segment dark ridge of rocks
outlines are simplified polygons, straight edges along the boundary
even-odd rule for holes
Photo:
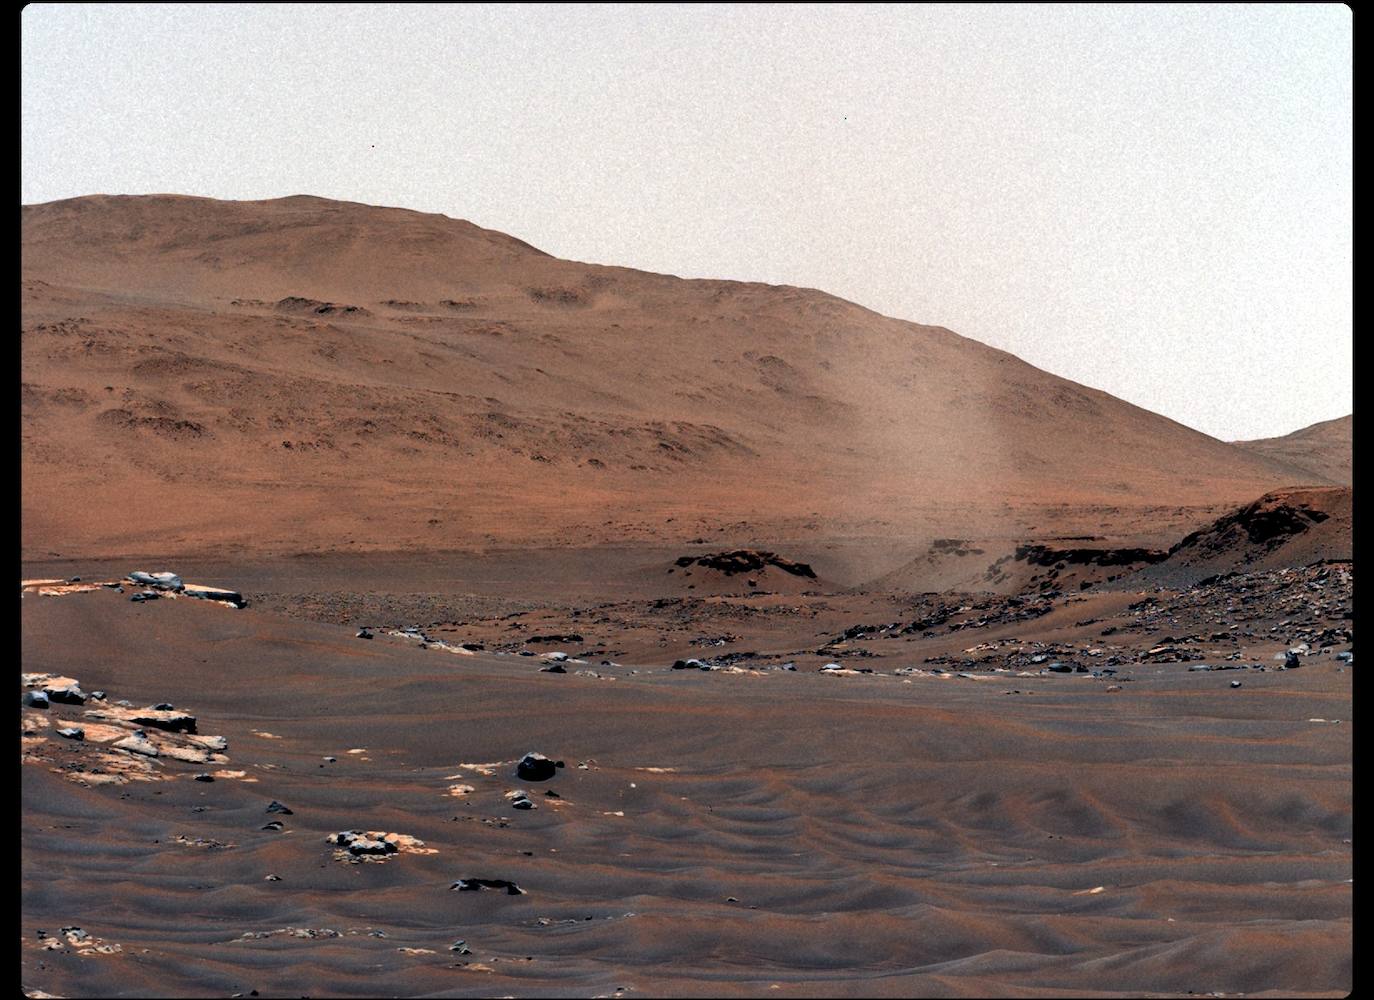
[[[525,890],[521,889],[516,883],[506,880],[478,878],[465,878],[455,882],[450,886],[450,890],[469,891],[478,891],[488,889],[505,889],[508,895],[518,895],[525,894]]]
[[[331,315],[340,314],[345,315],[368,316],[372,315],[370,311],[360,306],[339,304],[310,299],[298,296],[289,296],[276,302],[274,307],[278,312],[295,313],[305,313],[319,315]]]
[[[1054,566],[1059,563],[1099,566],[1125,566],[1140,563],[1151,564],[1163,561],[1172,551],[1143,548],[1117,548],[1111,549],[1077,548],[1059,549],[1037,544],[1020,545],[1015,552],[1015,559],[1039,566]]]
[[[1220,547],[1226,540],[1243,534],[1250,543],[1275,547],[1293,536],[1308,531],[1311,525],[1321,523],[1329,518],[1329,514],[1306,503],[1280,495],[1270,494],[1242,508],[1218,519],[1207,527],[1186,536],[1169,550],[1169,556],[1184,549],[1200,547]]]
[[[974,547],[970,541],[965,539],[935,539],[930,545],[930,555],[945,555],[964,556],[972,554],[984,554],[985,549]]]
[[[534,643],[565,643],[584,642],[583,635],[576,633],[563,634],[537,635],[528,637],[523,641],[527,644]]]
[[[770,566],[774,566],[792,575],[816,580],[816,575],[811,565],[786,559],[772,552],[747,549],[738,549],[699,556],[681,556],[674,562],[677,567],[696,565],[720,571],[727,576],[760,571]]]

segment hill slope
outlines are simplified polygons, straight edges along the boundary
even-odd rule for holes
[[[853,533],[882,536],[1044,521],[1046,510],[1217,509],[1311,477],[1286,463],[1229,445],[941,328],[899,321],[812,289],[676,277],[558,260],[516,239],[442,216],[301,197],[242,203],[176,196],[90,197],[23,207],[23,542],[25,555],[203,551],[260,552],[458,547],[715,534],[720,540]]]
[[[1326,481],[1348,486],[1353,484],[1353,416],[1347,416],[1317,423],[1280,437],[1234,442],[1237,446],[1253,453],[1309,471],[1315,476],[1314,482]]]

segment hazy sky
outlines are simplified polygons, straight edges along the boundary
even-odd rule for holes
[[[1280,434],[1352,411],[1352,26],[1346,6],[926,7],[259,5],[32,5],[22,13],[22,199],[27,204],[92,193],[181,193],[248,200],[302,193],[444,213],[512,234],[560,257],[694,276],[815,286],[893,316],[944,326],[1227,440]]]

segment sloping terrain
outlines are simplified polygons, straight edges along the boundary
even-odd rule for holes
[[[1240,572],[1255,572],[1305,566],[1321,561],[1344,561],[1353,560],[1353,491],[1347,488],[1329,487],[1274,492],[1217,520],[1213,524],[1186,537],[1170,549],[1167,559],[1140,572],[1140,580],[1176,587],[1190,586],[1207,577]]]
[[[1068,524],[1083,511],[1173,506],[1190,527],[1267,490],[1312,480],[1310,473],[1216,440],[943,329],[891,319],[812,289],[676,277],[558,260],[510,237],[441,216],[300,197],[235,203],[175,196],[94,197],[23,207],[22,425],[23,543],[25,557],[167,552],[286,553],[687,539],[710,532],[725,546],[790,537],[909,536]]]
[[[1323,479],[1338,484],[1350,486],[1353,482],[1353,415],[1317,423],[1280,437],[1233,442],[1247,451],[1312,472],[1316,481]]]

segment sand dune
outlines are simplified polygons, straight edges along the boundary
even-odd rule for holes
[[[184,600],[136,605],[110,590],[23,599],[24,662],[138,706],[167,701],[228,742],[214,783],[193,780],[207,765],[160,758],[127,784],[95,784],[98,745],[57,738],[57,725],[89,723],[85,706],[54,705],[26,740],[23,983],[53,994],[247,995],[772,995],[1120,995],[1206,993],[1340,994],[1351,980],[1350,673],[1314,650],[1301,671],[1242,671],[1244,689],[1178,663],[1125,665],[1115,685],[1091,676],[893,676],[890,665],[971,633],[923,641],[873,675],[672,671],[662,659],[553,676],[527,658],[483,652],[461,658],[385,635],[364,643],[349,628]],[[325,839],[348,829],[391,831],[422,841],[421,850],[353,860]],[[566,761],[549,782],[520,782],[514,764],[529,749]],[[464,877],[514,881],[525,893],[451,891]],[[121,951],[88,954],[58,935],[71,925]],[[524,786],[538,808],[515,811],[505,793]],[[145,648],[153,636],[159,655],[104,655]]]

